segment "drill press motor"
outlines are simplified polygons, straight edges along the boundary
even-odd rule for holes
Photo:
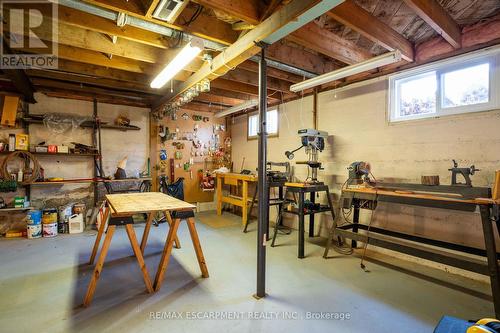
[[[318,169],[322,169],[321,166],[321,162],[318,161],[318,152],[322,152],[325,147],[325,140],[328,136],[328,132],[312,129],[302,129],[298,131],[298,134],[301,139],[301,146],[294,150],[285,152],[286,157],[290,160],[294,158],[294,153],[304,147],[305,151],[308,156],[308,161],[300,161],[296,164],[305,164],[312,169],[311,175],[311,179],[310,183],[318,184],[317,175]]]

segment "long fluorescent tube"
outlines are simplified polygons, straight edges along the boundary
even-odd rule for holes
[[[398,50],[384,54],[362,62],[336,70],[290,86],[290,89],[293,93],[311,88],[336,80],[380,67],[401,61],[401,52]]]
[[[199,38],[193,38],[175,57],[155,78],[150,84],[151,88],[155,88],[158,89],[162,87],[169,81],[189,63],[202,51],[204,47],[203,40]]]
[[[236,105],[223,111],[222,111],[215,113],[215,117],[218,118],[224,117],[229,115],[255,106],[259,104],[257,99],[253,99],[238,105]]]

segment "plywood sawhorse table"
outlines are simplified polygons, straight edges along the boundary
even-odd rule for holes
[[[249,183],[253,182],[257,182],[257,176],[253,175],[246,174],[230,173],[217,173],[217,215],[222,215],[222,204],[225,202],[242,208],[242,223],[243,227],[246,226],[248,217],[248,206],[251,201],[248,194],[248,187]],[[224,196],[222,192],[222,186],[225,185],[242,186],[242,197],[230,196]]]
[[[110,217],[105,238],[83,302],[84,306],[90,305],[95,291],[96,285],[101,273],[104,263],[116,226],[124,225],[133,251],[142,272],[147,291],[151,293],[160,289],[168,264],[174,242],[178,248],[180,244],[177,237],[177,231],[182,218],[186,220],[202,275],[206,279],[209,275],[195,225],[193,210],[195,206],[162,193],[154,192],[146,192],[144,193],[112,194],[106,195],[107,207],[95,241],[90,259],[90,265],[94,262],[103,235],[106,229],[106,220]],[[152,284],[145,264],[143,256],[152,222],[156,212],[164,212],[170,227],[155,278],[154,284]],[[148,216],[140,247],[137,241],[134,229],[132,215],[146,213]]]

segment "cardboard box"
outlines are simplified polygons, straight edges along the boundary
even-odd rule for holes
[[[69,147],[67,146],[62,145],[58,145],[57,148],[57,152],[60,153],[69,153]]]
[[[28,138],[30,137],[26,134],[16,134],[16,138],[15,147],[16,150],[22,150],[27,151],[29,148],[29,143]]]

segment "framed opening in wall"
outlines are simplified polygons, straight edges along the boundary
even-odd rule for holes
[[[277,137],[279,132],[279,116],[277,108],[267,110],[267,117],[266,121],[267,123],[267,127],[268,137]],[[258,139],[259,121],[259,115],[257,111],[248,115],[247,122],[247,139]]]

